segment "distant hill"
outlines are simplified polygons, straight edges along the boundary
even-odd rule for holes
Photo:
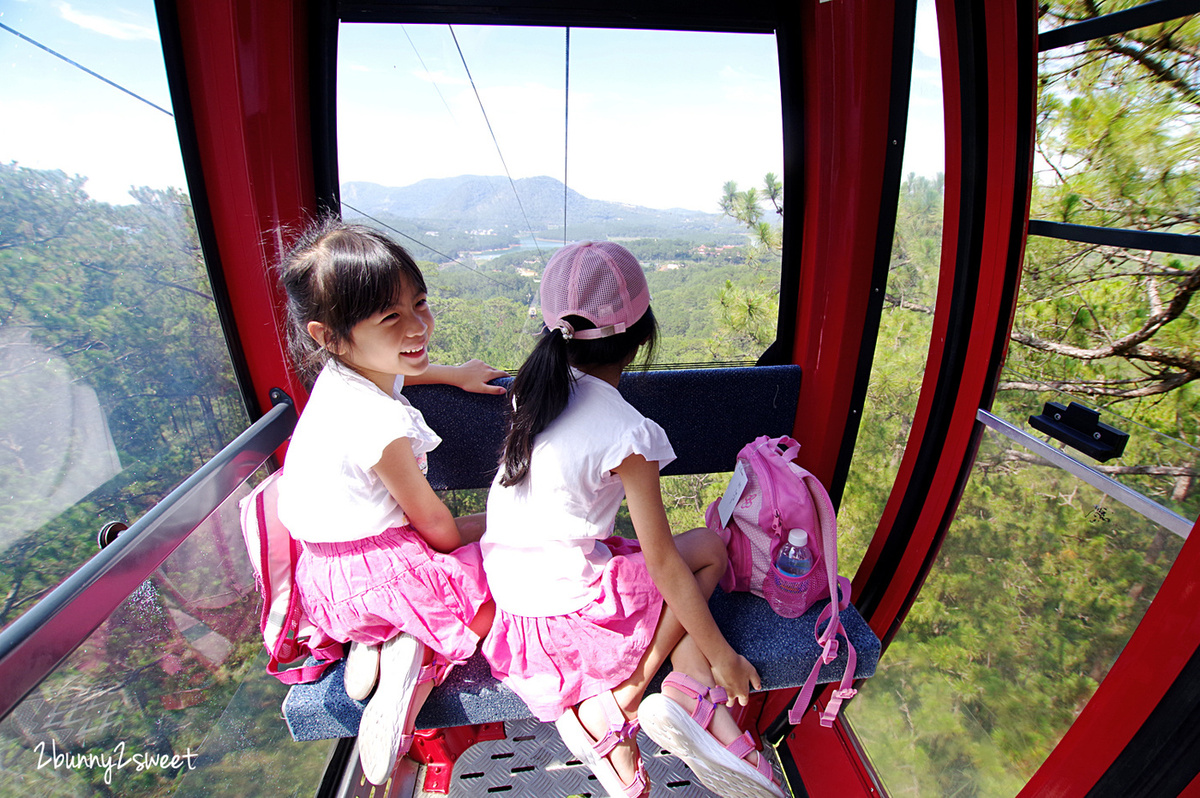
[[[430,228],[448,230],[495,229],[519,236],[533,232],[538,235],[562,229],[564,183],[546,176],[514,180],[519,202],[507,177],[466,175],[451,178],[424,180],[406,187],[387,187],[367,182],[347,182],[341,188],[343,201],[367,214],[421,222]],[[567,218],[570,231],[578,231],[581,236],[608,236],[693,237],[697,235],[736,235],[739,231],[737,223],[719,214],[674,209],[664,210],[590,199],[572,190],[567,190]]]

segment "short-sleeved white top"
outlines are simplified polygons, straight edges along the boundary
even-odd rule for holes
[[[567,409],[535,438],[528,477],[516,487],[502,487],[499,473],[492,484],[487,503],[487,528],[481,542],[486,574],[497,606],[512,614],[535,617],[566,614],[581,609],[598,596],[600,576],[612,554],[600,541],[612,534],[617,513],[625,494],[623,483],[612,470],[634,453],[659,464],[660,469],[676,458],[665,431],[626,402],[613,385],[572,368],[574,383]]]
[[[339,542],[367,538],[409,523],[403,511],[373,469],[389,444],[400,438],[408,438],[423,472],[426,468],[426,454],[442,441],[426,424],[421,413],[402,396],[403,377],[397,376],[390,397],[364,376],[335,361],[329,361],[318,377],[291,439],[279,485],[278,511],[280,519],[296,539],[317,542]]]

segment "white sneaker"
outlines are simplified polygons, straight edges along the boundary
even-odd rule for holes
[[[374,689],[379,675],[380,653],[380,645],[351,642],[348,654],[345,659],[344,674],[344,682],[347,695],[352,699],[365,700]]]
[[[388,780],[398,756],[407,752],[407,746],[402,746],[403,730],[415,693],[424,654],[424,645],[410,635],[401,633],[381,646],[378,687],[365,708],[360,725],[358,737],[360,761],[364,775],[373,784],[380,785]]]

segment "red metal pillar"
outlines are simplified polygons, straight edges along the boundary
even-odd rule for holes
[[[161,0],[159,9],[174,103],[193,204],[215,289],[224,299],[221,318],[232,347],[245,364],[239,374],[255,415],[272,405],[268,393],[273,386],[285,389],[301,406],[306,395],[287,363],[281,296],[272,269],[282,254],[281,227],[295,227],[316,214],[310,113],[307,4],[284,0]]]

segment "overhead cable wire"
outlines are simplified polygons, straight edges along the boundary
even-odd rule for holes
[[[173,113],[102,75],[86,67],[81,64],[1,22],[0,27],[27,42],[62,60],[72,66],[131,96],[168,116],[173,118]]]
[[[515,197],[540,260],[544,264],[545,258],[538,243],[537,239],[506,162],[476,85],[456,36],[452,25],[448,25],[452,37],[484,118],[486,124]]]
[[[432,74],[426,65],[420,53],[404,25],[400,25],[426,75],[432,77]],[[452,110],[438,86],[437,82],[431,79],[430,81],[446,109],[450,115],[451,119],[457,123]]]
[[[406,26],[402,25],[400,27],[405,34],[424,72],[429,78],[428,82],[433,88],[438,95],[443,105],[447,111],[451,121],[457,126],[459,123],[440,88],[437,81],[432,78],[433,74],[425,63],[414,41],[408,31]],[[495,190],[490,177],[485,175],[483,179],[488,182],[489,190]]]
[[[342,206],[380,225],[414,243],[431,251],[453,263],[457,264],[502,287],[511,290],[522,291],[526,290],[524,286],[512,285],[507,284],[453,257],[442,252],[422,241],[351,205],[345,201],[341,201]]]

